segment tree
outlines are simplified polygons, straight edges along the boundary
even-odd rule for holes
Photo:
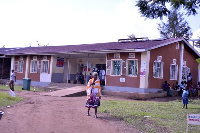
[[[163,22],[157,25],[159,25],[158,31],[159,29],[160,33],[163,37],[170,38],[185,37],[183,38],[188,39],[190,38],[192,34],[191,29],[187,21],[185,21],[183,17],[183,13],[178,12],[176,9],[172,9],[169,15],[168,14],[168,19],[166,23]]]
[[[166,6],[168,2],[173,8],[177,9],[181,7],[182,7],[188,12],[185,14],[189,15],[193,15],[197,14],[197,13],[196,9],[200,7],[200,0],[139,0],[136,5],[137,7],[138,5],[140,13],[144,16],[144,17],[156,19],[154,18],[162,18],[164,16],[168,16],[170,12],[169,7]]]

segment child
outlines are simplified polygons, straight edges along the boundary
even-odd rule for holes
[[[179,90],[180,87],[179,86],[177,81],[174,88],[174,90]]]
[[[172,95],[172,90],[170,84],[168,84],[167,87],[167,96],[172,97],[173,93]]]
[[[183,107],[181,108],[186,108],[187,110],[188,98],[189,93],[187,88],[184,90],[183,91],[182,97],[183,103]]]
[[[178,91],[178,96],[181,96],[182,93],[185,88],[183,85],[183,83],[184,85],[183,80],[179,86],[180,89]]]

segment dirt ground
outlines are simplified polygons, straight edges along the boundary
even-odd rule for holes
[[[128,125],[124,122],[111,117],[105,114],[98,113],[98,117],[96,120],[94,117],[94,111],[95,110],[91,109],[91,116],[86,116],[87,109],[88,108],[84,107],[86,100],[86,96],[74,97],[60,97],[44,96],[40,94],[46,92],[34,92],[22,91],[20,92],[16,92],[16,95],[24,97],[24,101],[18,103],[13,105],[9,108],[8,107],[0,108],[0,110],[5,112],[5,113],[0,121],[0,133],[80,133],[78,132],[85,133],[91,132],[100,133],[142,133],[136,129],[132,126]],[[112,98],[106,97],[102,97],[102,100],[107,100]],[[116,99],[115,97],[111,99]]]

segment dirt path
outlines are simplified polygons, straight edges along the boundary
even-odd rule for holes
[[[14,105],[9,108],[1,108],[5,113],[0,121],[0,132],[3,133],[80,133],[78,132],[85,133],[92,132],[99,133],[138,133],[139,131],[127,125],[123,122],[110,117],[104,114],[98,114],[99,118],[95,119],[94,116],[94,110],[91,110],[91,116],[87,116],[86,113],[87,108],[84,107],[86,99],[86,97],[61,97],[43,96],[39,94],[46,92],[28,92],[24,91],[22,92],[16,92],[17,95],[25,98],[24,101]],[[101,100],[110,99],[107,97],[105,97]]]

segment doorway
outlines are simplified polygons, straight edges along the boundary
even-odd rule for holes
[[[11,59],[9,58],[0,58],[0,63],[1,61],[0,68],[0,79],[9,79],[10,77],[11,62]]]
[[[98,73],[101,85],[105,85],[105,81],[106,71],[106,64],[96,64],[97,72]]]

